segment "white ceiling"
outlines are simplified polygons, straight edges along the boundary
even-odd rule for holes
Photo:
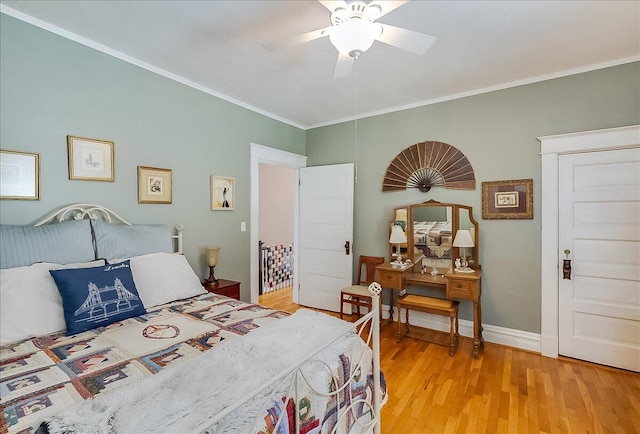
[[[371,114],[378,114],[614,65],[640,60],[640,1],[429,1],[413,0],[381,18],[380,22],[432,35],[437,38],[435,44],[421,57],[378,42],[356,62],[354,74],[334,81],[333,74],[338,54],[327,37],[275,52],[265,51],[263,44],[330,25],[330,12],[315,0],[281,1],[67,1],[1,0],[1,11],[251,109],[302,128],[326,125]]]

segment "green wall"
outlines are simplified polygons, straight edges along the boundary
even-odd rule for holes
[[[1,148],[41,153],[41,199],[37,201],[1,201],[0,220],[3,224],[21,224],[34,222],[54,209],[72,203],[85,202],[105,205],[133,223],[185,224],[185,254],[199,276],[205,276],[205,266],[200,250],[207,245],[222,246],[216,276],[242,281],[242,298],[249,300],[249,232],[240,232],[240,221],[250,222],[250,142],[256,143],[304,155],[304,131],[227,102],[5,15],[0,14],[0,144]],[[96,138],[115,142],[115,182],[75,181],[68,180],[66,135]],[[173,169],[173,204],[137,204],[137,169],[139,165]],[[209,175],[236,177],[236,211],[210,211]]]
[[[319,128],[306,131],[308,166],[356,161],[358,169],[358,182],[355,189],[354,246],[356,256],[362,254],[388,256],[387,223],[393,216],[393,208],[432,199],[442,202],[459,203],[474,206],[474,218],[479,222],[480,249],[479,254],[484,273],[482,281],[483,323],[526,331],[540,333],[541,277],[541,228],[540,211],[541,162],[537,137],[556,134],[640,124],[640,62],[600,70],[359,120],[357,124],[358,138],[356,147],[353,122]],[[388,165],[399,152],[416,143],[431,140],[445,142],[459,149],[467,156],[475,171],[476,191],[462,191],[434,188],[425,195],[414,188],[410,191],[381,193],[382,179]],[[481,212],[481,183],[489,180],[534,179],[534,220],[483,220]],[[472,319],[470,303],[462,303],[461,318]],[[411,290],[429,292],[423,289]]]

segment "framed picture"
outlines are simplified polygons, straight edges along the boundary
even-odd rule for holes
[[[76,180],[107,181],[113,182],[115,180],[114,173],[114,142],[100,140],[73,136],[67,136],[68,150],[69,180]]]
[[[156,168],[152,167],[138,166],[138,203],[145,203],[168,204],[172,203],[172,169]]]
[[[482,182],[482,219],[533,219],[533,179],[521,179],[519,180]]]
[[[221,177],[211,175],[211,206],[212,210],[235,210],[235,179],[228,177]]]
[[[39,154],[7,150],[0,150],[0,199],[8,199],[39,200],[39,183],[40,161]]]

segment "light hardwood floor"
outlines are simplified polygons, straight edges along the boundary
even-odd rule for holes
[[[533,353],[486,342],[484,354],[475,361],[471,356],[471,339],[462,338],[457,354],[451,359],[445,347],[407,338],[400,343],[395,342],[395,324],[384,326],[381,332],[381,363],[388,386],[389,398],[382,412],[382,434],[452,433],[640,433],[640,374],[611,368],[566,358],[552,359]],[[291,289],[283,289],[261,296],[260,303],[273,308],[292,312],[302,307],[291,302]]]

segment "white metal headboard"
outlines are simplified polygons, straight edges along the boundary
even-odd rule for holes
[[[72,204],[55,211],[35,223],[34,226],[39,226],[54,222],[62,222],[66,220],[80,220],[84,219],[101,220],[111,223],[118,223],[128,225],[132,224],[125,220],[113,211],[103,206],[92,204]],[[176,234],[170,237],[177,241],[177,252],[183,253],[183,238],[184,224],[177,224],[175,227]]]

